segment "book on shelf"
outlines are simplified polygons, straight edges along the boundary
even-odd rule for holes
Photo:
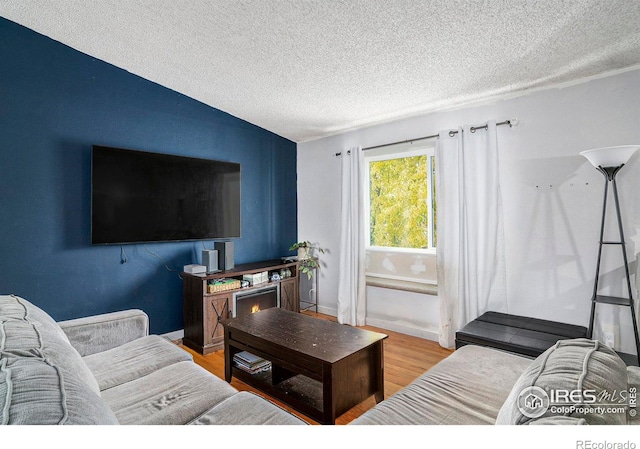
[[[237,353],[234,356],[234,360],[238,360],[250,365],[259,363],[266,360],[247,351],[242,351]]]
[[[253,374],[271,369],[271,362],[246,351],[242,351],[234,355],[233,360],[235,365],[239,368],[243,370],[252,374]]]

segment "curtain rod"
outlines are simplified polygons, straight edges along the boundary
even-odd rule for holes
[[[440,137],[439,134],[435,134],[428,136],[405,140],[364,148],[363,147],[363,151],[382,148],[386,147],[400,144],[405,143],[412,143],[416,141],[426,140]],[[511,127],[518,125],[518,121],[515,117],[514,119],[508,119],[501,122],[496,123],[496,126],[507,125]],[[487,129],[489,125],[485,124],[486,125],[471,127],[470,130],[473,134],[476,130],[483,129]],[[452,137],[459,132],[456,130],[449,131],[449,136]],[[339,157],[343,152],[339,152],[334,154]]]

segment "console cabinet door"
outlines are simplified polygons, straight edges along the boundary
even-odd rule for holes
[[[224,329],[221,321],[231,317],[232,294],[220,294],[222,295],[208,296],[204,296],[205,306],[204,347],[217,347],[214,350],[222,349],[224,338]]]
[[[298,278],[294,278],[281,282],[280,289],[280,306],[281,308],[295,312],[299,312],[300,310],[298,286]]]

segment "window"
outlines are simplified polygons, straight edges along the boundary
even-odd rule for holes
[[[367,284],[375,286],[425,292],[437,284],[436,265],[436,254],[437,234],[435,214],[436,206],[434,141],[418,143],[407,143],[365,151],[365,182],[366,256]]]
[[[425,146],[418,148],[404,149],[395,146],[382,153],[380,149],[368,150],[375,153],[365,152],[365,166],[367,183],[366,200],[366,210],[368,237],[368,246],[374,248],[401,248],[434,252],[437,240],[435,213],[436,209],[435,194],[435,162],[433,146]]]

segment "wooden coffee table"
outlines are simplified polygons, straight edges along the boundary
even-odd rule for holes
[[[225,379],[229,383],[233,376],[285,403],[302,413],[323,424],[335,424],[335,419],[373,394],[377,403],[384,399],[383,342],[387,335],[327,321],[274,307],[252,314],[223,321],[224,330]],[[255,374],[250,374],[233,365],[233,355],[241,351],[247,351],[272,362],[271,370]]]

